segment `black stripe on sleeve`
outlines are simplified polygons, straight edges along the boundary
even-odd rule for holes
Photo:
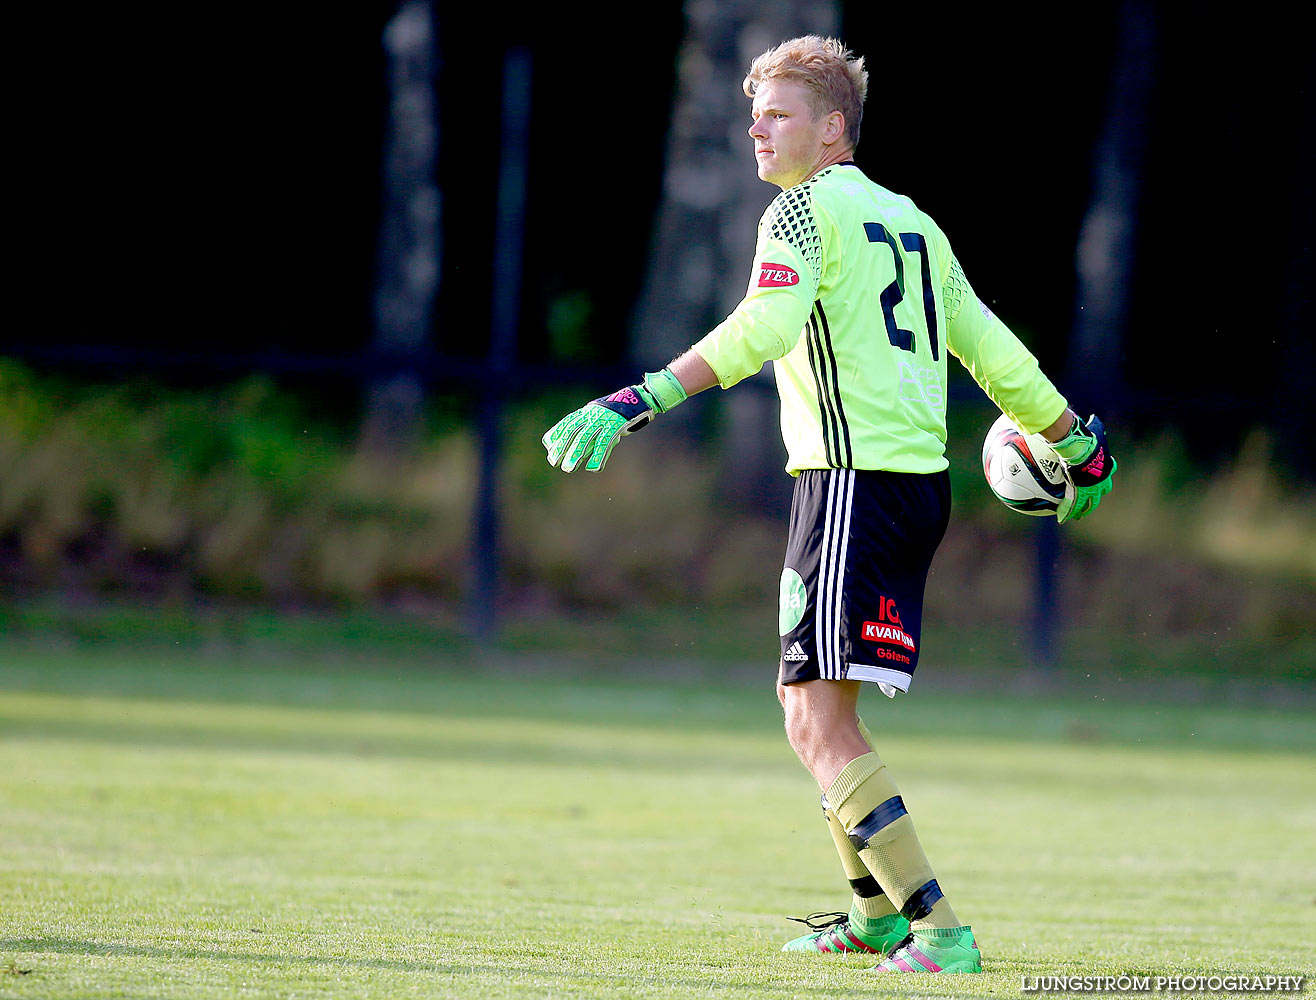
[[[820,325],[822,342],[825,344],[831,367],[832,386],[834,391],[834,411],[839,423],[844,447],[845,457],[844,468],[853,468],[853,458],[850,437],[842,403],[837,365],[830,335],[830,331],[821,301],[815,301],[815,314]],[[838,440],[837,455],[839,459],[841,449]]]
[[[816,316],[811,316],[808,323],[808,335],[807,342],[810,365],[814,378],[818,401],[822,433],[827,463],[832,467],[838,467],[837,454],[839,450],[839,435],[835,418],[831,413],[825,388],[826,381],[824,373],[820,371],[820,366],[822,351],[817,325]],[[833,440],[838,439],[838,443],[834,446]]]

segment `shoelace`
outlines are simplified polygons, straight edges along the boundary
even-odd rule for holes
[[[810,914],[804,918],[788,917],[787,919],[796,922],[802,923],[812,931],[824,931],[844,923],[848,921],[849,914],[845,912],[820,912]]]

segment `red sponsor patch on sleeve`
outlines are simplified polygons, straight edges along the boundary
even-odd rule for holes
[[[787,287],[797,285],[800,279],[798,273],[789,266],[770,262],[766,262],[760,265],[758,287]]]

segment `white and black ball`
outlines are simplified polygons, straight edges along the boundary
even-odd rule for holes
[[[1041,435],[1024,433],[1008,416],[1002,414],[994,423],[986,435],[982,452],[983,471],[988,484],[994,494],[1009,508],[1023,514],[1034,516],[1054,516],[1067,497],[1072,501],[1074,489],[1065,464]]]

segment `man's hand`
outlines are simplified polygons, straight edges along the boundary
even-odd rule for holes
[[[686,394],[680,383],[668,368],[660,372],[646,374],[642,382],[594,400],[558,421],[542,438],[550,464],[570,473],[582,464],[587,471],[602,471],[617,440],[644,427],[657,415],[684,401]]]
[[[1093,414],[1086,423],[1076,416],[1068,433],[1052,445],[1056,452],[1068,464],[1070,477],[1075,487],[1075,496],[1069,504],[1063,503],[1057,513],[1059,523],[1083,518],[1098,506],[1099,502],[1112,489],[1112,478],[1117,468],[1117,463],[1109,451],[1104,424]]]

